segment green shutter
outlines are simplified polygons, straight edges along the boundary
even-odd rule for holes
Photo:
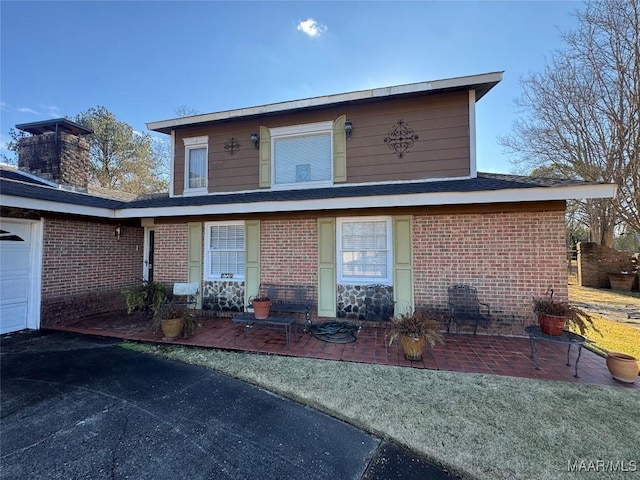
[[[412,252],[412,216],[394,216],[392,220],[393,225],[392,229],[393,245],[394,292],[395,312],[396,315],[403,313],[414,307],[413,271]]]
[[[248,305],[248,300],[250,296],[254,296],[259,293],[260,279],[260,220],[245,221],[245,255],[246,261],[245,270],[245,290],[244,295],[245,309]]]
[[[196,308],[202,308],[203,274],[203,236],[202,223],[198,222],[191,222],[187,224],[188,232],[188,282],[198,282],[200,286],[198,295]]]
[[[335,218],[318,218],[318,317],[336,317],[336,284],[335,263],[336,248],[335,243],[336,235]]]
[[[344,126],[346,119],[346,115],[342,115],[335,120],[333,126],[333,182],[346,182],[347,178],[346,167],[346,136]]]
[[[261,126],[260,129],[260,136],[259,143],[260,141],[259,158],[259,188],[267,188],[271,187],[271,144],[270,131],[267,127]]]

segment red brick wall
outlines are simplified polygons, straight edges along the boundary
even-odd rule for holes
[[[154,280],[162,283],[171,284],[175,282],[183,282],[187,280],[188,276],[188,247],[189,243],[188,234],[188,227],[186,223],[179,224],[166,224],[156,226],[154,240],[155,245],[154,260]]]
[[[286,220],[261,220],[261,281],[267,283],[317,286],[317,218],[301,218]]]
[[[122,225],[120,241],[115,238],[115,224],[73,219],[69,218],[44,219],[42,279],[42,324],[46,325],[67,318],[116,309],[124,308],[124,296],[120,294],[124,286],[133,284],[142,277],[143,253],[143,228]]]
[[[448,286],[460,283],[469,284],[477,288],[480,301],[490,303],[494,322],[494,330],[504,333],[522,334],[522,327],[532,322],[531,299],[532,295],[542,295],[549,286],[553,286],[556,298],[567,298],[567,271],[565,257],[565,224],[563,211],[428,215],[414,216],[413,231],[415,300],[417,305],[424,304],[446,308]]]

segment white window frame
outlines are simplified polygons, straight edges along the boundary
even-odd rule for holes
[[[328,121],[314,123],[280,127],[270,129],[271,145],[271,190],[283,190],[305,188],[320,188],[333,186],[334,169],[333,160],[333,121]],[[328,180],[319,181],[297,182],[276,184],[276,166],[275,143],[277,139],[290,138],[306,135],[316,133],[326,133],[330,134],[330,174]]]
[[[244,221],[221,221],[217,222],[205,222],[205,269],[204,276],[205,280],[209,280],[218,281],[222,280],[229,281],[237,281],[244,282],[246,275],[246,263],[247,259],[246,254],[246,229]],[[240,225],[244,227],[244,240],[243,250],[245,254],[245,270],[232,278],[224,277],[221,275],[212,275],[211,268],[211,232],[210,227],[215,226],[229,226],[231,225]]]
[[[198,137],[194,137],[184,138],[183,140],[185,148],[185,156],[184,191],[183,189],[185,195],[202,194],[208,192],[208,167],[209,169],[208,160],[208,136],[200,136]],[[205,165],[205,187],[189,188],[189,153],[191,150],[205,148],[205,156],[206,160]]]
[[[336,219],[336,237],[337,259],[336,263],[338,284],[359,285],[380,284],[393,286],[393,250],[392,227],[392,218],[389,216],[363,216],[361,217],[345,217]],[[384,221],[386,224],[387,246],[387,277],[384,278],[363,276],[359,277],[343,275],[342,238],[343,225],[346,223],[369,222],[372,221]]]

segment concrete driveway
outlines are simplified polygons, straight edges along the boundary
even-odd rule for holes
[[[338,420],[245,383],[204,369],[122,349],[112,340],[62,333],[23,332],[1,337],[0,477],[4,479],[48,478],[53,479],[274,479],[353,479],[380,480],[388,478],[441,479],[449,476],[424,460]]]

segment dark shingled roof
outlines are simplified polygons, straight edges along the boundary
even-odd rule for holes
[[[371,185],[338,186],[325,188],[278,191],[264,191],[170,198],[168,195],[162,198],[140,199],[127,204],[126,208],[154,208],[184,206],[221,205],[239,203],[249,203],[281,201],[286,202],[335,198],[343,198],[390,195],[402,195],[432,193],[488,191],[508,189],[520,189],[540,187],[557,187],[588,184],[582,181],[543,179],[510,175],[479,173],[477,178],[469,179]]]
[[[25,175],[13,168],[7,168],[3,166],[0,170],[0,178],[31,183],[37,185],[49,185],[45,181],[41,180]]]
[[[132,201],[120,201],[18,181],[9,178],[3,174],[0,178],[0,192],[4,195],[14,196],[91,207],[114,209],[134,209],[213,205],[225,205],[241,203],[248,204],[262,202],[290,202],[321,199],[393,195],[403,195],[437,193],[462,193],[495,191],[509,189],[523,189],[545,187],[562,187],[588,185],[594,183],[574,180],[540,179],[529,177],[499,174],[479,173],[477,178],[468,179],[372,185],[358,185],[339,187],[277,191],[256,191],[252,192],[180,197],[171,198],[167,195],[142,197]]]

